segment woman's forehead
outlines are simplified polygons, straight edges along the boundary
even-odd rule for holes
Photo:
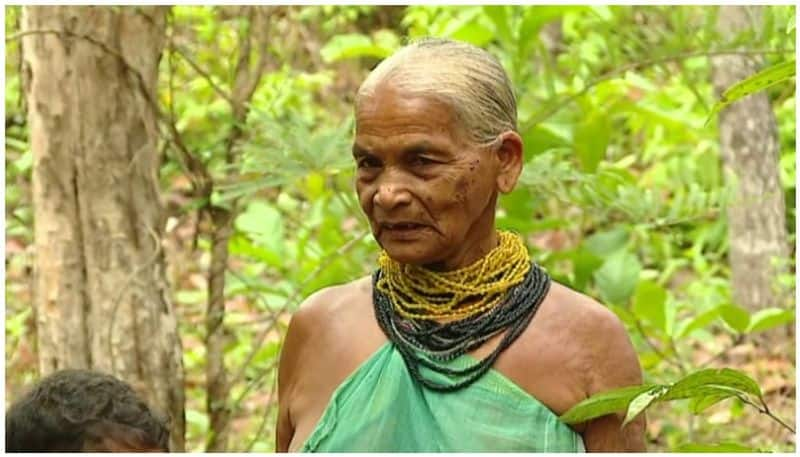
[[[360,99],[356,111],[356,134],[364,136],[392,136],[406,134],[430,134],[434,135],[449,134],[457,130],[456,119],[451,108],[433,96],[427,96],[400,91],[391,86],[382,84],[369,94]]]

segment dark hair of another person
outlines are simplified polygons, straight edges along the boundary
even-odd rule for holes
[[[103,447],[110,440],[121,446],[121,450],[168,450],[169,433],[164,420],[157,418],[128,384],[110,375],[84,370],[62,370],[44,378],[6,411],[6,452],[44,452],[51,451],[74,452],[97,450],[110,450]]]

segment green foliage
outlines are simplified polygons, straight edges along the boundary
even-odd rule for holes
[[[633,399],[644,393],[652,391],[655,387],[651,385],[645,385],[641,386],[633,386],[609,391],[597,394],[583,401],[559,417],[564,423],[573,424],[582,422],[616,412],[625,410]]]
[[[635,255],[624,251],[620,251],[608,257],[606,261],[595,271],[594,275],[596,283],[602,298],[609,303],[618,305],[626,303],[633,293],[637,283],[641,269],[641,265]]]
[[[693,443],[682,445],[675,449],[674,452],[689,453],[748,453],[759,452],[756,450],[736,443],[728,442],[726,443],[722,443],[715,445]]]
[[[369,57],[384,58],[389,56],[395,50],[399,47],[399,41],[397,35],[390,31],[386,30],[378,30],[370,37],[360,34],[354,34],[336,35],[319,51],[326,64],[340,60],[357,57]]]
[[[795,319],[795,311],[793,310],[774,308],[766,308],[758,311],[752,315],[750,317],[747,329],[747,333],[752,333],[769,330],[793,322]]]
[[[785,82],[795,76],[796,68],[796,61],[792,59],[769,67],[746,79],[739,82],[724,91],[720,99],[712,108],[709,119],[718,112],[729,105],[740,99],[766,89],[774,85]]]
[[[169,218],[178,228],[166,232],[176,247],[169,254],[187,373],[187,449],[201,451],[210,431],[205,411],[203,319],[210,245],[197,211],[209,203],[235,209],[226,280],[226,325],[230,340],[225,352],[236,426],[231,451],[267,451],[273,449],[275,367],[289,316],[308,295],[324,287],[359,278],[374,269],[377,250],[353,192],[351,96],[373,65],[410,39],[432,36],[460,39],[488,49],[509,72],[518,99],[519,130],[524,142],[524,169],[515,192],[500,197],[496,225],[523,233],[533,256],[557,281],[601,300],[624,321],[644,368],[646,385],[598,394],[575,407],[561,419],[572,423],[613,412],[624,414],[626,423],[651,408],[660,408],[660,436],[650,436],[657,450],[730,452],[767,447],[781,450],[788,445],[741,437],[734,425],[716,428],[703,420],[698,425],[686,418],[730,404],[760,399],[762,389],[741,371],[701,368],[754,335],[794,322],[794,304],[750,312],[735,303],[730,293],[726,206],[731,201],[714,125],[704,128],[708,114],[747,94],[764,88],[775,109],[782,148],[780,150],[780,183],[786,195],[787,231],[794,241],[796,170],[795,169],[795,96],[792,84],[776,84],[793,76],[792,50],[784,49],[788,41],[795,42],[794,6],[772,6],[764,9],[762,22],[740,36],[726,42],[716,33],[717,8],[708,6],[282,6],[269,13],[270,33],[273,38],[264,49],[250,49],[250,57],[268,56],[268,65],[248,104],[248,117],[236,125],[230,105],[220,92],[230,93],[242,48],[239,40],[250,28],[240,6],[171,7],[167,34],[168,43],[160,63],[158,98],[190,153],[204,164],[215,185],[210,201],[193,195],[168,130],[162,123],[164,158],[160,173]],[[28,246],[33,240],[30,189],[32,158],[24,121],[17,41],[6,42],[6,246]],[[769,61],[777,65],[726,91],[724,104],[713,105],[708,52],[730,49],[790,51]],[[23,272],[31,265],[23,250],[8,254],[6,335],[10,347],[32,336],[24,285],[30,280]],[[20,7],[6,7],[6,35],[17,32]],[[243,133],[230,151],[226,139],[237,128]],[[7,350],[7,372],[17,368]],[[794,275],[776,279],[793,287]],[[795,259],[783,259],[793,273]]]
[[[646,280],[638,282],[633,300],[631,311],[639,318],[643,321],[659,329],[666,330],[666,313],[667,291],[655,282]]]
[[[656,402],[687,399],[695,399],[703,402],[702,406],[695,405],[694,412],[699,412],[709,406],[709,398],[715,403],[726,398],[751,396],[758,399],[762,398],[761,389],[755,381],[742,372],[731,369],[707,369],[692,373],[669,385],[650,385],[626,387],[596,394],[579,403],[563,414],[560,419],[569,424],[575,424],[606,415],[625,411],[624,426]]]

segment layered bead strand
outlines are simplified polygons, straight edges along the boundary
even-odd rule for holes
[[[550,282],[548,275],[537,265],[530,262],[525,246],[517,236],[506,232],[500,232],[500,245],[478,262],[462,270],[440,273],[416,267],[394,265],[384,271],[385,258],[373,276],[373,301],[379,325],[401,354],[412,377],[422,385],[435,391],[450,392],[467,387],[488,371],[502,352],[525,330],[548,291]],[[494,336],[505,332],[496,348],[486,357],[462,369],[449,368],[445,363],[477,348]],[[453,383],[443,384],[426,378],[420,370],[420,366],[457,378]],[[412,275],[407,278],[398,278],[393,275]]]

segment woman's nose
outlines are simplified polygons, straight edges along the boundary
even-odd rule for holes
[[[385,210],[389,210],[402,205],[410,203],[411,199],[410,194],[406,188],[396,183],[384,183],[379,186],[373,198],[374,204]]]

